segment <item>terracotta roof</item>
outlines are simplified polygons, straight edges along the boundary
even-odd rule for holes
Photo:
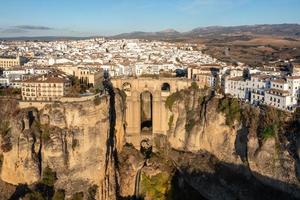
[[[271,82],[278,83],[286,83],[285,79],[274,79],[276,80],[271,80]]]
[[[258,74],[255,74],[251,75],[251,77],[258,78],[260,80],[270,79],[269,78],[271,77],[268,75]]]
[[[285,96],[289,94],[289,92],[284,90],[281,90],[272,88],[265,91],[267,92],[267,93],[275,95],[282,96],[284,95]]]
[[[195,75],[199,76],[212,76],[212,74],[210,73],[202,73],[198,74]]]
[[[60,75],[57,73],[51,73],[53,74],[42,75],[33,77],[28,79],[22,82],[27,83],[64,83],[69,81],[69,79]]]
[[[238,77],[233,77],[228,79],[228,80],[237,81],[244,81],[245,80],[244,77],[240,76],[236,76]]]
[[[285,77],[288,79],[300,79],[300,76],[288,76],[290,77]]]

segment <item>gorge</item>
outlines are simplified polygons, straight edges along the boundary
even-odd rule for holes
[[[121,199],[300,199],[299,172],[300,116],[299,111],[292,113],[283,112],[267,107],[252,107],[237,100],[212,93],[209,89],[201,89],[192,83],[176,90],[173,83],[169,84],[171,92],[166,96],[162,96],[168,91],[153,91],[153,111],[143,113],[144,119],[153,118],[152,135],[140,133],[141,106],[133,107],[138,102],[130,101],[133,97],[129,90],[124,91],[123,84],[105,82],[107,93],[93,101],[71,102],[56,102],[39,109],[32,107],[19,109],[16,100],[1,102],[1,148],[0,152],[1,164],[1,180],[0,199],[17,199],[21,197],[29,199],[38,196],[44,199],[64,199],[97,199],[102,200]],[[148,138],[153,148],[145,162],[145,155],[140,150],[141,142]],[[166,112],[160,115],[161,126],[156,122],[159,107]],[[139,192],[136,191],[136,175],[139,174]],[[164,99],[159,106],[157,100],[158,96]],[[149,91],[156,85],[146,84]],[[127,118],[131,113],[132,122],[128,123]],[[165,81],[158,83],[160,87]]]

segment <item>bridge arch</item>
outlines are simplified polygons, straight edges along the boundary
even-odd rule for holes
[[[140,93],[140,103],[141,113],[140,117],[141,127],[141,133],[144,134],[152,134],[153,118],[153,96],[151,92],[147,90],[146,90]]]

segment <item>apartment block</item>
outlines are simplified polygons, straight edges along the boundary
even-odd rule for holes
[[[22,82],[22,99],[26,101],[52,101],[59,100],[61,97],[66,96],[71,86],[71,82],[69,78],[64,74],[58,73],[52,73],[50,74],[42,75],[31,78],[26,80]]]

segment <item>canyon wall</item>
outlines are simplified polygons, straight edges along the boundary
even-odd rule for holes
[[[169,131],[168,139],[171,146],[175,149],[197,153],[200,150],[204,150],[214,155],[220,161],[237,169],[245,169],[262,182],[267,185],[286,191],[299,198],[300,196],[300,185],[298,177],[297,166],[299,161],[297,141],[299,145],[300,138],[296,135],[299,130],[292,130],[300,126],[298,117],[295,121],[290,113],[285,113],[269,108],[254,108],[249,105],[243,104],[237,100],[220,97],[212,97],[209,92],[194,88],[174,94],[171,98],[172,106],[169,105],[170,110]]]
[[[97,195],[97,199],[116,199],[116,192],[108,192],[114,190],[115,185],[111,186],[113,190],[105,185],[110,184],[107,177],[116,175],[108,172],[113,166],[109,166],[108,162],[111,152],[108,151],[110,139],[111,123],[110,117],[111,105],[111,97],[108,95],[94,101],[88,101],[72,103],[55,103],[44,106],[40,111],[35,108],[15,109],[14,115],[5,119],[9,127],[9,140],[4,153],[1,147],[3,161],[1,171],[1,179],[6,182],[14,185],[23,184],[31,185],[37,183],[41,180],[43,172],[47,167],[56,173],[55,189],[63,189],[67,197],[71,197],[75,193],[82,192],[87,193],[89,188],[96,185],[98,189]],[[123,121],[123,103],[120,96],[116,95],[115,100],[117,105],[113,107],[118,116],[113,119],[114,125],[115,135],[118,141],[114,147],[116,151],[121,149],[123,145],[124,132]],[[106,188],[102,188],[104,184]]]
[[[299,114],[284,113],[266,107],[255,108],[232,99],[210,95],[210,91],[193,87],[172,94],[167,100],[166,104],[169,114],[168,135],[157,136],[152,142],[156,143],[157,138],[165,138],[165,143],[155,144],[156,149],[141,173],[141,190],[147,199],[157,198],[161,199],[172,198],[192,192],[196,199],[200,196],[211,199],[222,199],[224,194],[229,199],[237,197],[230,193],[234,189],[237,195],[242,195],[237,191],[244,190],[246,196],[253,195],[254,200],[257,193],[261,193],[266,186],[278,189],[296,198],[300,198],[299,182],[298,177],[300,142],[298,134],[300,125]],[[56,173],[55,190],[63,189],[69,199],[74,193],[82,192],[86,195],[91,187],[97,186],[96,199],[104,200],[122,198],[128,199],[133,197],[137,170],[143,165],[144,159],[141,153],[128,144],[124,147],[125,141],[124,97],[110,87],[109,94],[93,101],[70,103],[54,103],[50,105],[46,105],[40,110],[33,108],[20,109],[14,104],[1,105],[2,119],[1,123],[0,154],[2,162],[1,171],[1,180],[14,185],[22,184],[33,185],[40,182],[46,169],[49,168]],[[227,176],[238,177],[233,180]],[[235,175],[236,171],[244,176]],[[224,171],[223,166],[229,167]],[[265,190],[272,192],[271,188]]]

